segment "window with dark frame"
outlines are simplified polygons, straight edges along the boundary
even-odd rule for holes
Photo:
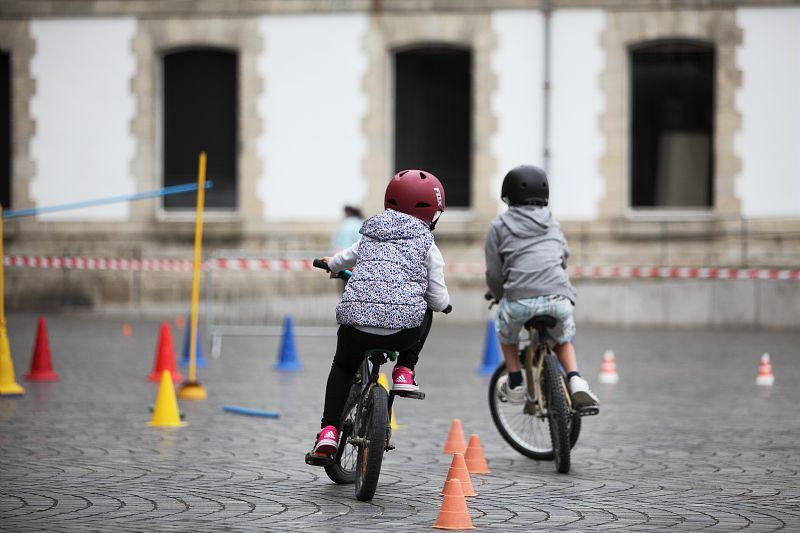
[[[394,82],[395,104],[394,122],[395,126],[394,147],[396,171],[407,169],[422,169],[431,172],[441,180],[446,190],[446,203],[448,207],[469,207],[471,203],[471,180],[472,54],[468,49],[437,47],[426,47],[400,51],[395,54],[395,78]]]
[[[715,56],[713,45],[704,43],[685,41],[663,41],[634,47],[630,50],[632,109],[631,138],[631,205],[635,208],[707,208],[713,206],[713,191],[714,160],[713,151],[714,127]]]
[[[0,50],[0,204],[5,209],[10,209],[12,189],[11,179],[12,173],[11,150],[11,133],[12,129],[11,108],[11,58],[10,53]]]
[[[236,209],[238,196],[237,169],[238,124],[238,58],[235,52],[224,50],[203,48],[186,50],[166,54],[163,58],[163,171],[165,187],[197,181],[198,154],[204,150],[207,154],[207,179],[213,181],[213,188],[206,192],[206,208]],[[192,193],[164,196],[164,208],[169,209],[195,208],[196,198]]]

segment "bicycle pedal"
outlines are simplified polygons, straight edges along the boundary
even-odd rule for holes
[[[420,391],[392,391],[393,395],[402,397],[421,400],[425,399],[425,393]]]
[[[334,457],[330,455],[318,455],[310,452],[305,455],[305,463],[309,465],[316,466],[323,466],[335,463],[334,462]]]
[[[578,415],[582,417],[587,416],[593,416],[599,414],[599,406],[587,406],[577,409]]]

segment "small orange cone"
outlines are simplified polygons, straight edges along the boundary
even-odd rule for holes
[[[488,474],[490,471],[484,455],[480,440],[477,434],[472,434],[469,441],[464,458],[469,474]]]
[[[467,445],[465,439],[460,419],[454,419],[452,423],[442,452],[448,454],[455,453],[459,453],[463,454],[466,450]]]
[[[181,421],[172,379],[168,370],[164,370],[161,377],[161,381],[151,421],[149,423],[150,426],[159,427],[180,427],[188,424]]]
[[[163,321],[161,325],[154,365],[153,370],[148,376],[148,380],[155,383],[159,382],[162,377],[162,372],[165,370],[169,371],[174,382],[182,382],[183,378],[178,371],[175,358],[174,349],[170,325],[168,321]]]
[[[439,514],[433,528],[452,530],[475,529],[472,523],[467,506],[465,497],[462,491],[461,484],[458,479],[445,481],[444,496],[441,508]]]
[[[446,480],[447,481],[454,479],[460,480],[463,495],[468,497],[477,496],[472,484],[469,473],[462,453],[454,453],[453,456]],[[441,494],[444,494],[444,490]]]
[[[47,332],[47,328],[45,318],[40,316],[38,320],[38,324],[34,347],[32,355],[30,371],[25,375],[25,379],[29,381],[59,381],[59,376],[53,369],[51,359],[50,345]]]
[[[613,351],[609,349],[604,352],[603,359],[598,377],[598,382],[605,384],[614,384],[618,383],[619,377],[615,361],[615,357]]]
[[[760,361],[759,368],[756,380],[757,385],[764,386],[772,386],[775,380],[770,359],[770,353],[765,353],[761,356]]]
[[[122,328],[122,332],[123,336],[128,337],[132,336],[132,329],[131,325],[126,323],[127,324],[123,324]]]

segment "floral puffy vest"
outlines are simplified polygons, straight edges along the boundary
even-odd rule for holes
[[[358,249],[358,259],[336,310],[337,323],[345,325],[377,327],[391,329],[405,329],[417,327],[422,323],[427,306],[424,297],[427,287],[428,273],[425,258],[434,240],[427,224],[413,216],[388,209],[365,221],[360,231],[362,236]]]

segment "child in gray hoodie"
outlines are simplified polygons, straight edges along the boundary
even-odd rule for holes
[[[566,373],[573,404],[580,407],[599,404],[598,399],[578,371],[575,349],[571,341],[576,332],[573,311],[576,295],[566,270],[566,259],[569,254],[566,240],[548,207],[549,191],[547,176],[543,170],[531,165],[521,165],[510,170],[504,178],[501,193],[502,200],[509,205],[508,211],[496,217],[490,225],[485,244],[486,280],[491,294],[500,302],[496,326],[508,372],[498,380],[499,399],[513,403],[524,403],[525,393],[518,350],[518,337],[523,324],[534,316],[549,315],[557,319],[557,324],[549,333],[556,343],[555,352]]]

